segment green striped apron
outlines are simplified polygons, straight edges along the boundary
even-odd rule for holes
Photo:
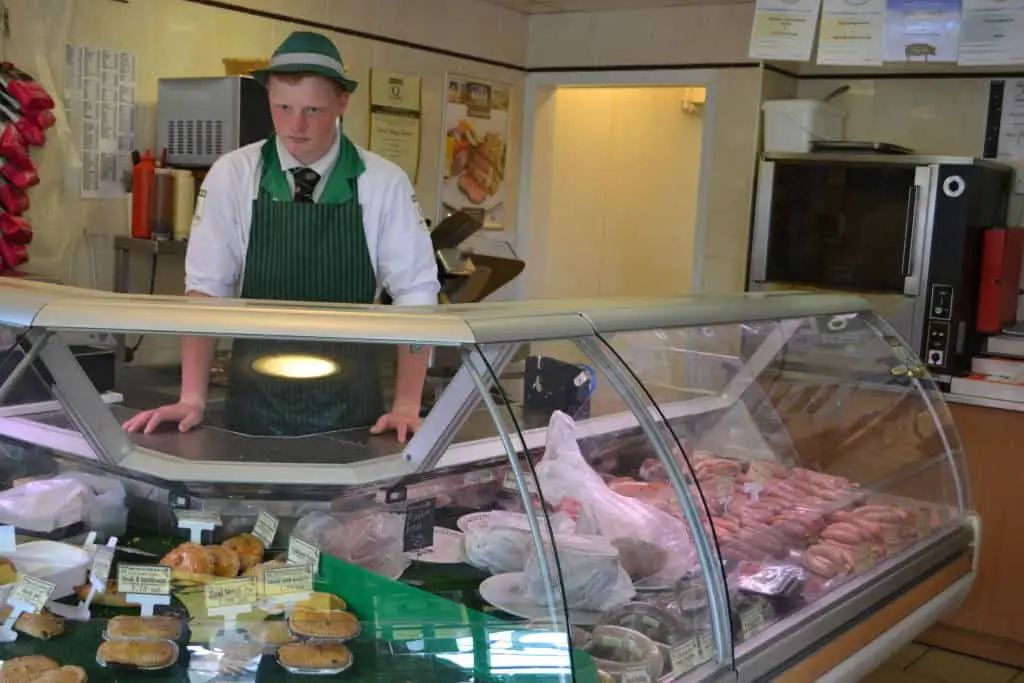
[[[326,179],[322,195],[316,203],[295,203],[279,160],[273,136],[261,148],[260,188],[253,204],[251,228],[245,262],[241,298],[317,302],[369,304],[375,299],[377,284],[364,231],[356,178],[366,169],[354,145],[342,135],[338,162]],[[292,436],[363,427],[373,424],[384,413],[377,352],[375,345],[256,339],[236,339],[233,344],[225,422],[228,429],[248,434]],[[337,373],[316,379],[281,378],[258,372],[259,360],[278,355],[314,356],[335,362]]]

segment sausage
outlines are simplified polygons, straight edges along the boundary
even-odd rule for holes
[[[818,544],[809,548],[807,552],[814,554],[822,555],[826,557],[841,569],[849,572],[853,570],[855,562],[853,553],[841,546],[834,543],[827,542]]]
[[[838,572],[837,567],[825,557],[818,555],[804,553],[802,560],[803,566],[811,572],[816,575],[826,579],[834,577]]]
[[[838,528],[834,525],[824,529],[819,536],[824,540],[829,540],[844,544],[852,545],[856,545],[865,541],[858,531],[851,531],[847,528]]]
[[[852,511],[854,515],[883,515],[894,521],[905,521],[909,520],[910,516],[908,511],[896,506],[872,504],[868,504],[857,508]]]

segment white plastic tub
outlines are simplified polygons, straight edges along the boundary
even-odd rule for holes
[[[764,114],[764,152],[777,152],[803,153],[811,151],[811,143],[815,140],[842,140],[844,135],[845,111],[819,100],[791,99],[766,101],[762,106]]]
[[[79,547],[52,541],[33,541],[17,545],[16,552],[3,554],[13,562],[19,575],[29,575],[55,584],[56,588],[51,598],[54,600],[74,594],[76,587],[85,584],[91,559],[89,553]]]

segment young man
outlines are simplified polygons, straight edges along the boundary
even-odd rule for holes
[[[357,83],[349,79],[333,41],[317,33],[295,32],[285,40],[272,57],[269,68],[252,75],[267,86],[276,135],[226,155],[213,164],[204,183],[189,242],[186,263],[186,295],[362,304],[372,303],[383,287],[398,305],[435,305],[440,286],[431,242],[410,181],[399,167],[351,143],[338,126]],[[375,347],[367,344],[337,344],[238,339],[234,341],[225,413],[227,428],[249,434],[298,435],[370,426],[373,433],[395,431],[401,443],[418,427],[421,396],[428,359],[426,349],[400,346],[395,399],[389,411],[383,406]],[[215,340],[191,337],[182,340],[182,388],[179,402],[141,413],[124,423],[127,430],[151,432],[162,422],[176,422],[183,432],[202,422]],[[260,370],[270,359],[314,357],[325,370],[321,376],[290,379]]]

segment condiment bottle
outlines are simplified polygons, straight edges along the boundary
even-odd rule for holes
[[[195,181],[192,172],[187,170],[178,169],[173,171],[174,185],[173,239],[183,241],[188,239],[195,211]]]
[[[148,239],[152,238],[151,208],[153,188],[155,181],[155,160],[148,148],[143,157],[133,168],[132,181],[132,217],[131,236],[138,239]]]
[[[155,180],[151,205],[151,231],[153,239],[162,240],[172,240],[174,224],[174,179],[170,168],[155,168]]]

